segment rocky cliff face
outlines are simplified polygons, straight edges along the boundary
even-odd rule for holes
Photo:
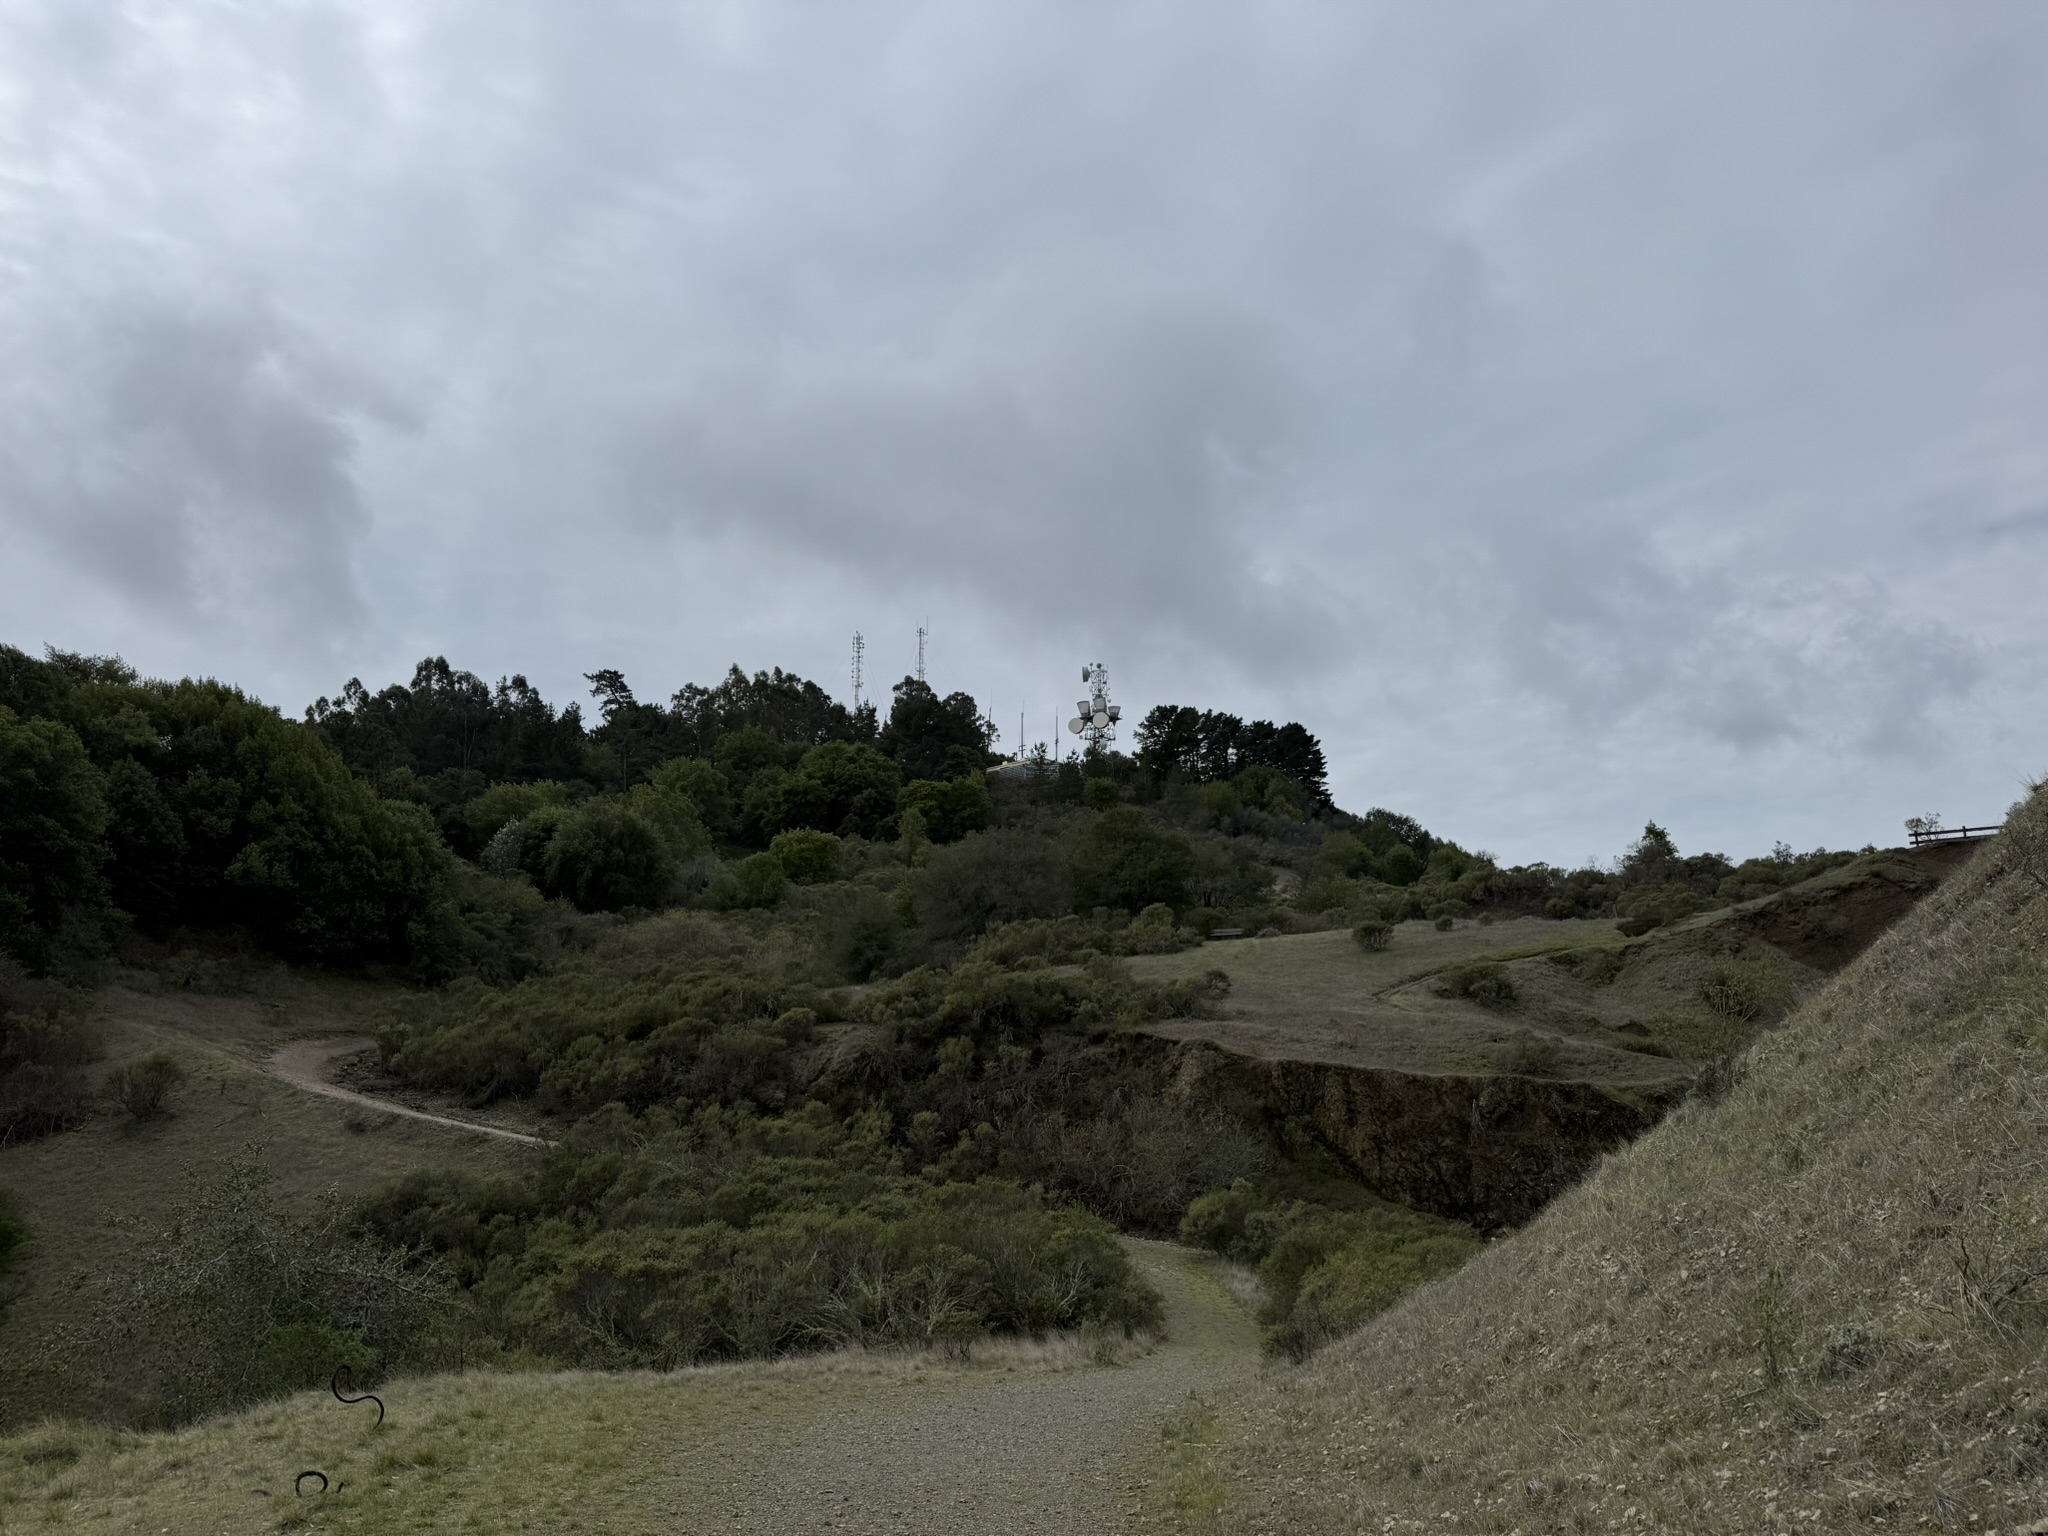
[[[1464,1220],[1486,1231],[1524,1223],[1602,1156],[1654,1125],[1671,1101],[1609,1092],[1586,1084],[1507,1076],[1431,1076],[1315,1062],[1255,1059],[1210,1044],[1135,1037],[1128,1043],[1176,1100],[1272,1127],[1290,1120],[1304,1122],[1374,1193],[1416,1209]]]

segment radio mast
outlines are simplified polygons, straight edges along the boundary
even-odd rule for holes
[[[1068,724],[1070,732],[1082,736],[1091,752],[1115,741],[1116,723],[1120,720],[1121,708],[1108,699],[1109,684],[1106,665],[1096,662],[1082,668],[1082,680],[1089,688],[1089,697],[1077,703],[1078,714]]]

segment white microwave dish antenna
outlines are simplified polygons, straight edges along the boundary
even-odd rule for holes
[[[1115,741],[1116,727],[1121,715],[1121,708],[1109,699],[1109,681],[1106,666],[1097,661],[1082,668],[1082,679],[1089,689],[1089,696],[1077,702],[1077,714],[1068,723],[1069,731],[1084,738],[1090,751]]]

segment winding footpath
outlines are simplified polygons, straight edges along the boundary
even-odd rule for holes
[[[374,1048],[376,1041],[362,1035],[289,1042],[277,1049],[266,1064],[269,1073],[302,1090],[379,1112],[539,1147],[553,1145],[543,1138],[487,1124],[433,1113],[351,1090],[331,1081],[329,1074],[335,1061]]]

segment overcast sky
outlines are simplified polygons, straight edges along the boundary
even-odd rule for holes
[[[376,688],[431,653],[490,678],[520,670],[561,703],[613,665],[648,699],[739,665],[793,667],[844,696],[851,634],[866,633],[871,692],[908,672],[927,615],[932,682],[984,700],[1010,748],[1071,715],[1083,662],[1104,660],[1129,717],[1165,700],[1304,722],[1324,740],[1340,804],[1387,804],[1510,860],[1610,857],[1653,816],[1689,851],[1895,842],[1907,814],[1995,820],[2048,754],[2048,9],[2034,3],[1784,5],[979,3],[136,3],[0,0],[0,639],[124,654],[149,674],[216,674],[294,713],[356,674]]]

